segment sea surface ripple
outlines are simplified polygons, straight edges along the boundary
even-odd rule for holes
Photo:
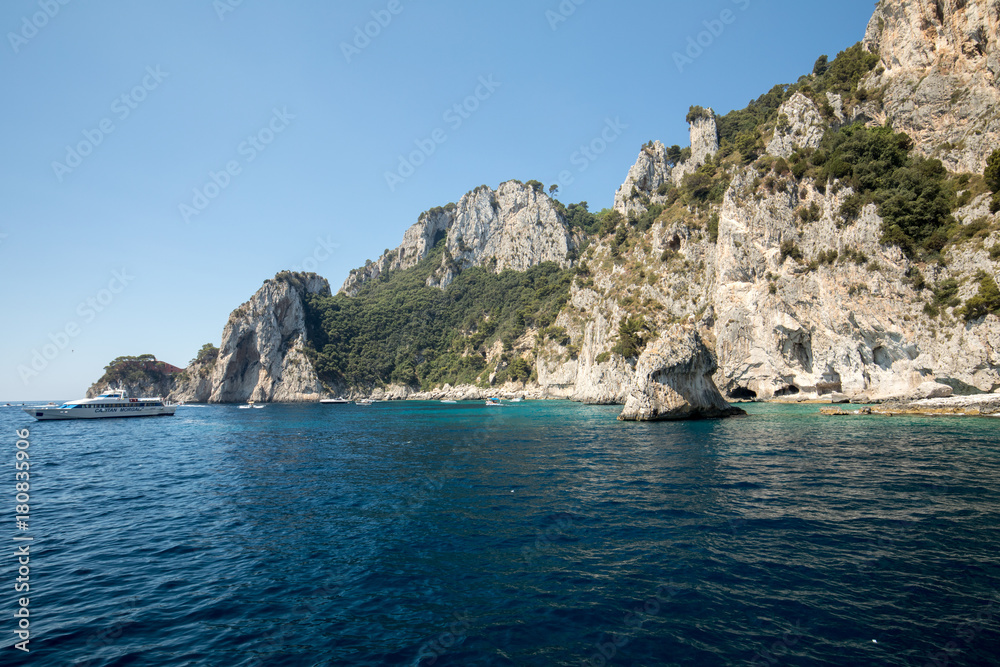
[[[13,407],[0,410],[5,440],[0,488],[13,491],[14,429],[31,429],[31,653],[5,648],[0,663],[15,665],[438,665],[1000,665],[1000,422],[987,419],[820,417],[815,406],[750,405],[748,418],[680,423],[617,423],[618,408],[527,401],[498,408],[475,403],[385,403],[372,406],[270,405],[259,411],[232,406],[183,406],[174,418],[35,422]],[[17,563],[3,557],[0,631],[14,644]],[[7,552],[14,553],[14,493],[7,491]]]

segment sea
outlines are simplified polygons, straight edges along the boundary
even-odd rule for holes
[[[16,408],[0,408],[0,540],[0,628],[2,665],[446,666],[879,665],[1000,665],[1000,421],[987,418],[824,417],[815,405],[748,404],[746,417],[718,421],[619,423],[618,408],[552,400],[505,404],[407,402],[352,405],[181,406],[174,417],[38,423]],[[28,487],[15,488],[17,464],[30,463]]]

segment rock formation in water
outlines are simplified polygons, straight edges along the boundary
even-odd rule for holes
[[[726,417],[745,414],[743,410],[732,406],[723,398],[711,377],[717,368],[714,357],[693,326],[676,325],[648,346],[638,359],[635,377],[623,410],[618,419],[624,421],[652,421]]]
[[[329,282],[314,274],[280,274],[274,279],[268,280],[249,301],[232,313],[224,329],[218,358],[212,374],[212,392],[208,399],[212,402],[241,402],[252,400],[260,402],[318,400],[324,391],[306,353],[307,336],[303,300],[307,295],[329,293]]]
[[[305,297],[315,294],[330,294],[329,282],[317,275],[285,272],[265,282],[252,298],[232,312],[223,332],[221,346],[216,357],[193,363],[174,382],[168,397],[176,401],[225,403],[253,401],[262,402],[317,401],[325,392],[307,355],[308,334],[305,319]]]

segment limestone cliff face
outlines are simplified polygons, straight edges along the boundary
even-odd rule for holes
[[[693,120],[690,127],[690,134],[692,155],[690,161],[692,167],[703,165],[708,157],[716,154],[719,149],[719,137],[715,111],[708,107],[703,115]]]
[[[605,295],[599,288],[595,290],[574,286],[571,292],[570,302],[557,319],[556,325],[564,327],[570,334],[572,342],[580,349],[575,359],[564,347],[550,342],[537,352],[536,369],[539,383],[550,396],[594,404],[622,404],[631,386],[634,375],[633,368],[620,356],[608,354],[617,340],[619,319],[627,314],[614,299]]]
[[[818,148],[828,125],[823,119],[814,102],[800,93],[796,93],[779,108],[778,126],[772,139],[767,148],[768,154],[787,158],[798,148]]]
[[[575,241],[553,201],[544,193],[517,181],[507,181],[494,190],[484,185],[466,194],[458,203],[424,213],[416,224],[405,233],[403,243],[374,262],[352,272],[341,289],[349,296],[354,296],[366,282],[388,271],[410,268],[426,257],[438,241],[446,240],[446,252],[441,265],[428,282],[433,286],[446,287],[462,269],[474,266],[485,266],[498,272],[508,268],[521,271],[543,262],[552,261],[564,267],[569,266],[571,250],[575,247]]]
[[[495,190],[482,186],[464,196],[459,202],[454,220],[448,230],[446,240],[446,253],[440,268],[430,279],[429,284],[446,287],[462,269],[474,266],[487,266],[498,272],[507,269],[522,271],[540,263],[550,261],[567,268],[571,263],[569,257],[574,241],[552,200],[542,192],[515,181],[508,181]]]
[[[215,359],[202,362],[194,361],[186,368],[182,376],[176,377],[169,394],[169,399],[176,402],[207,402],[212,395],[212,375],[215,365]]]
[[[218,359],[212,372],[210,402],[281,401],[300,401],[317,400],[321,397],[322,387],[305,352],[307,337],[303,301],[307,295],[329,293],[329,286],[326,280],[314,274],[290,274],[290,279],[275,278],[267,281],[250,300],[234,311],[225,327]]]
[[[405,232],[402,244],[394,250],[386,252],[376,262],[369,262],[363,267],[351,271],[340,290],[350,296],[355,296],[364,284],[390,271],[405,270],[414,266],[426,257],[438,241],[447,236],[448,231],[455,219],[456,205],[451,204],[421,214],[419,220]]]
[[[1000,318],[990,315],[967,323],[948,305],[937,316],[923,308],[932,297],[928,286],[915,287],[907,275],[918,267],[930,286],[954,278],[963,302],[977,292],[977,271],[1000,276],[1000,261],[987,250],[1000,244],[1000,219],[988,210],[988,196],[980,196],[953,214],[960,223],[983,229],[971,242],[949,245],[943,262],[914,266],[896,247],[881,245],[882,221],[871,204],[853,221],[844,220],[839,212],[851,189],[772,173],[765,180],[754,166],[730,167],[733,177],[721,205],[667,209],[649,230],[612,247],[612,237],[594,238],[579,260],[590,268],[575,279],[568,302],[553,323],[567,332],[559,343],[533,330],[514,343],[515,353],[533,362],[536,380],[532,385],[489,388],[450,388],[440,396],[460,398],[499,393],[567,398],[594,403],[628,403],[627,417],[652,418],[684,413],[691,405],[717,405],[708,377],[730,398],[817,397],[834,395],[857,400],[946,396],[954,390],[992,392],[1000,387]],[[993,0],[881,0],[867,32],[864,46],[881,57],[881,65],[862,84],[870,94],[863,104],[847,108],[839,96],[827,94],[833,118],[825,118],[811,99],[797,94],[784,103],[767,149],[771,155],[786,157],[799,147],[817,147],[826,129],[846,122],[889,123],[913,137],[918,152],[941,158],[950,170],[979,172],[1000,138],[999,60],[1000,6]],[[425,213],[405,234],[401,246],[350,274],[342,289],[350,297],[382,273],[413,267],[443,241],[446,251],[428,283],[445,288],[460,271],[471,266],[523,270],[547,260],[568,268],[578,246],[553,201],[535,188],[512,181],[494,190],[484,186],[464,196],[459,203]],[[322,387],[303,352],[306,342],[302,298],[329,289],[324,280],[314,276],[290,281],[270,281],[229,319],[216,365],[198,373],[174,395],[216,401],[315,400]],[[669,198],[658,193],[664,183],[678,184],[720,148],[716,119],[710,109],[691,123],[691,158],[672,167],[660,142],[645,146],[615,197],[615,209],[627,218]],[[653,341],[637,360],[612,354],[623,316],[643,316],[644,339]],[[385,396],[413,396],[410,388],[389,387]]]
[[[707,158],[716,154],[719,149],[719,139],[717,122],[714,110],[706,108],[701,115],[690,122],[689,131],[691,156],[672,170],[671,177],[675,185],[680,185],[685,175],[692,173],[705,163]]]
[[[884,111],[895,130],[907,132],[925,155],[940,158],[950,170],[960,172],[982,172],[986,158],[995,148],[1000,137],[1000,91],[997,86],[1000,75],[1000,7],[992,0],[883,0],[877,6],[864,40],[865,49],[880,56],[883,72],[873,74],[864,84],[870,91],[884,87]]]
[[[640,201],[639,196],[644,195],[651,197],[656,196],[657,190],[662,184],[670,181],[672,168],[667,160],[666,149],[662,142],[657,141],[650,145],[644,146],[640,152],[637,161],[630,170],[626,180],[616,193],[614,208],[627,218],[632,213],[640,215],[646,211],[646,206]]]
[[[663,142],[657,141],[643,147],[636,162],[632,167],[624,183],[618,190],[615,197],[614,209],[627,218],[631,215],[640,215],[648,210],[648,204],[659,204],[666,201],[666,197],[659,193],[660,186],[665,183],[681,184],[685,175],[692,173],[719,150],[719,137],[716,117],[713,109],[709,108],[690,122],[689,129],[691,156],[687,159],[673,167],[668,160]]]
[[[845,225],[836,212],[849,190],[822,195],[810,185],[762,197],[752,188],[753,174],[746,173],[734,181],[721,212],[716,267],[712,303],[716,318],[714,333],[720,366],[715,380],[730,396],[767,398],[777,395],[843,393],[850,397],[879,399],[917,395],[932,389],[925,384],[937,381],[989,391],[1000,384],[993,344],[1000,332],[1000,322],[990,315],[981,323],[965,325],[948,318],[944,327],[922,312],[926,297],[904,280],[910,264],[896,247],[880,246],[881,222],[873,205],[866,208],[856,223]],[[967,281],[973,262],[996,273],[997,264],[971,245],[954,248],[950,268],[924,267],[937,280],[952,276]],[[810,267],[809,259],[835,250],[841,258],[860,251],[868,257],[866,264],[842,261]],[[816,203],[822,212],[821,220],[804,225],[794,214],[799,205]],[[779,252],[782,241],[792,242],[805,258],[800,262]],[[986,212],[978,205],[957,213],[966,223]]]

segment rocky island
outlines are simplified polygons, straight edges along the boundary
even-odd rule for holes
[[[711,108],[692,106],[688,148],[648,141],[615,195],[613,208],[591,213],[586,202],[564,205],[538,180],[479,187],[454,202],[422,213],[397,247],[351,272],[337,293],[317,274],[280,273],[231,314],[216,353],[200,355],[182,372],[157,380],[173,400],[208,402],[314,401],[329,394],[389,398],[475,398],[500,394],[626,405],[621,419],[665,419],[734,414],[726,400],[819,399],[860,402],[931,399],[991,393],[1000,388],[1000,293],[996,281],[1000,249],[1000,88],[1000,15],[987,0],[882,0],[860,42],[830,59],[823,55],[796,83],[776,86],[746,107],[719,117]],[[113,363],[99,385],[116,377]]]

